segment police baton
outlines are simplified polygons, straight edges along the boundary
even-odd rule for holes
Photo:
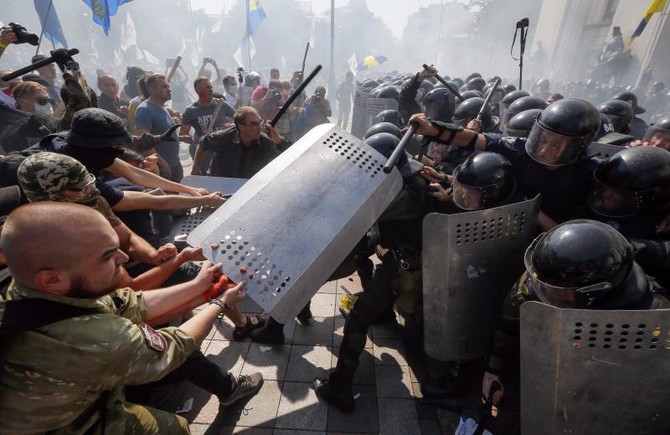
[[[7,81],[31,72],[37,69],[55,62],[56,62],[62,70],[64,66],[68,61],[73,61],[72,56],[79,53],[79,49],[58,49],[51,52],[51,56],[47,58],[15,71],[0,78],[0,80]]]
[[[280,108],[277,113],[272,119],[269,124],[274,127],[283,114],[286,112],[294,100],[301,94],[304,89],[314,78],[322,68],[321,64],[317,66],[312,72],[288,98],[284,104]]]
[[[478,114],[477,115],[476,119],[481,122],[481,117],[482,119],[483,114],[488,106],[489,102],[493,95],[493,94],[500,84],[502,79],[498,78],[497,78],[493,85],[490,89]]]
[[[461,102],[465,100],[456,88],[455,88],[441,77],[437,74],[434,74],[434,77],[450,91],[457,97],[458,97]],[[423,63],[423,68],[427,70],[429,69],[428,65],[424,64]]]
[[[405,151],[405,149],[418,128],[419,127],[417,123],[412,123],[403,137],[395,148],[393,152],[386,163],[383,168],[384,173],[390,173],[398,161],[400,157]]]

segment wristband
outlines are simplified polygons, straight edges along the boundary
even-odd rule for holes
[[[213,304],[218,306],[220,308],[221,312],[221,314],[225,313],[229,307],[226,303],[221,301],[221,300],[214,298],[212,299],[210,299],[209,304]]]
[[[7,44],[0,40],[0,49],[4,49],[10,44]]]

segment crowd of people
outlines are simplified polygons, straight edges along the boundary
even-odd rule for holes
[[[356,83],[350,72],[336,90],[337,120],[322,85],[309,96],[302,93],[275,124],[269,122],[302,81],[301,72],[284,81],[275,68],[266,82],[255,72],[224,75],[214,60],[206,57],[193,85],[197,100],[176,102],[172,90],[174,76],[185,82],[187,73],[159,74],[128,66],[122,92],[116,76],[101,70],[96,80],[84,77],[71,59],[57,60],[20,77],[0,81],[0,203],[2,215],[0,258],[4,312],[0,329],[0,432],[109,433],[188,433],[188,422],[174,413],[154,407],[148,392],[184,379],[216,395],[224,408],[258,393],[264,380],[258,372],[235,378],[197,350],[217,319],[224,315],[234,326],[233,339],[282,344],[284,326],[270,317],[243,314],[235,307],[245,296],[245,282],[227,284],[220,265],[206,261],[199,246],[179,249],[167,238],[173,213],[195,207],[218,208],[227,201],[221,194],[181,184],[184,173],[182,149],[189,148],[193,175],[250,179],[316,125],[332,122],[347,130],[356,90],[367,98],[394,99],[399,110],[386,110],[369,119],[364,142],[388,158],[410,124],[417,125],[415,142],[397,164],[403,178],[402,191],[352,253],[364,289],[347,314],[336,367],[327,379],[314,380],[317,396],[346,412],[354,410],[353,380],[370,325],[402,315],[412,347],[422,349],[423,309],[422,272],[430,259],[422,258],[422,219],[431,212],[450,214],[485,210],[541,196],[536,238],[515,261],[527,271],[506,284],[499,281],[501,315],[482,374],[482,394],[498,405],[507,388],[519,388],[503,376],[518,341],[518,309],[522,302],[534,299],[556,307],[613,310],[670,308],[670,203],[670,99],[662,82],[651,83],[647,91],[585,81],[553,85],[543,78],[524,91],[474,73],[464,79],[441,76],[432,65],[415,74],[389,74]],[[420,379],[423,397],[441,399],[460,394],[464,361],[443,361],[424,355],[425,376]],[[10,28],[1,29],[0,50],[10,49],[15,36]],[[611,147],[608,156],[588,152],[593,142]],[[303,322],[311,317],[309,304],[297,314]],[[650,125],[638,117],[646,111]],[[61,82],[55,64],[63,67]],[[0,78],[13,71],[0,69]],[[30,63],[47,59],[36,55]]]

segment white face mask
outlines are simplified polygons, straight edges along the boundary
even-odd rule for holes
[[[37,103],[35,103],[35,115],[37,115],[44,118],[48,118],[52,116],[53,114],[53,108],[49,102],[48,102],[43,105],[41,105]]]

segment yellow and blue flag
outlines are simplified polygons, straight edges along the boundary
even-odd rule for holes
[[[39,16],[43,31],[43,36],[51,41],[53,46],[60,44],[62,47],[67,48],[67,42],[63,33],[62,27],[60,23],[58,15],[53,4],[53,0],[34,0],[34,7]]]
[[[653,0],[651,4],[645,13],[641,21],[631,37],[628,42],[629,46],[636,37],[640,36],[653,15],[653,14],[663,12],[666,6],[667,0]]]
[[[259,0],[246,0],[247,4],[247,28],[245,38],[250,37],[266,17],[266,15],[261,5],[260,4]]]
[[[102,27],[106,35],[108,35],[111,23],[110,21],[110,17],[116,14],[119,6],[133,0],[83,0],[91,9],[93,12],[93,20]]]
[[[364,58],[361,64],[358,64],[358,71],[370,70],[374,68],[387,61],[387,59],[385,56],[375,55],[369,55]]]

